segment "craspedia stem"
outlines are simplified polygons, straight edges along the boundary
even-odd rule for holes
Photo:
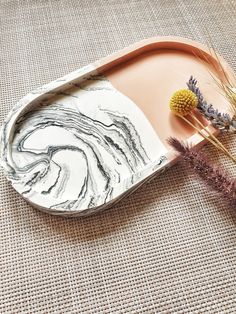
[[[218,149],[220,150],[234,162],[236,163],[236,159],[223,145],[221,146],[210,137],[206,136],[202,131],[202,130],[198,128],[187,119],[187,118],[180,116],[181,120],[182,119],[192,127],[205,139]],[[206,130],[205,128],[204,130]]]
[[[223,151],[230,154],[230,158],[232,158],[235,162],[236,160],[235,158],[225,147],[210,131],[206,129],[204,125],[202,124],[200,120],[199,120],[194,116],[192,116],[195,121],[202,127],[202,131],[203,130],[208,134],[209,138],[210,138],[214,141],[221,147]]]

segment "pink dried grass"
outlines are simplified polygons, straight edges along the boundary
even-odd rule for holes
[[[176,150],[179,153],[183,159],[205,183],[209,188],[215,191],[229,203],[232,207],[236,208],[236,179],[230,177],[227,172],[217,165],[208,160],[207,156],[200,151],[194,148],[187,145],[175,138],[172,137],[168,139],[168,144]]]

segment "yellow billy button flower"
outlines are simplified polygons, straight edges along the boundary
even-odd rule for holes
[[[176,91],[171,98],[169,103],[171,111],[175,114],[181,116],[185,116],[191,112],[191,111],[197,107],[198,101],[197,96],[191,91],[186,89],[182,89],[177,91]]]
[[[170,99],[169,104],[171,110],[174,114],[178,116],[192,127],[205,139],[215,146],[216,148],[220,150],[232,160],[236,163],[236,159],[226,148],[216,137],[212,134],[194,114],[194,111],[191,116],[192,120],[197,124],[195,124],[189,120],[185,117],[193,111],[197,107],[198,103],[198,99],[196,95],[190,90],[183,89],[175,92]]]

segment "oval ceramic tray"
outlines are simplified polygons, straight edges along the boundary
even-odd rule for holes
[[[178,159],[169,149],[165,142],[167,137],[172,136],[187,140],[196,145],[203,143],[203,139],[171,114],[168,105],[169,99],[174,91],[185,87],[191,74],[196,77],[206,99],[225,108],[227,102],[217,89],[210,72],[217,71],[217,61],[212,57],[207,49],[198,43],[186,39],[173,37],[159,37],[142,41],[41,87],[25,96],[10,112],[2,128],[1,137],[1,164],[13,187],[29,202],[36,207],[49,213],[60,215],[84,215],[93,213],[106,208],[134,190],[147,180],[160,173]],[[232,73],[228,65],[221,59],[223,65],[228,73]]]

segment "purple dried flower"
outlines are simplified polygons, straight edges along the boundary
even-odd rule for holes
[[[236,120],[230,117],[230,115],[226,113],[221,113],[216,109],[214,108],[212,104],[209,104],[205,101],[203,96],[200,90],[197,86],[197,81],[192,75],[187,83],[188,88],[193,92],[194,92],[198,99],[198,103],[197,108],[204,117],[211,122],[214,127],[222,131],[227,132],[236,133]]]
[[[204,181],[206,185],[220,194],[223,198],[227,200],[232,207],[236,208],[236,180],[229,177],[227,173],[220,167],[211,163],[208,159],[203,153],[199,151],[194,148],[187,145],[175,138],[172,137],[168,139],[169,145],[173,147],[182,157],[185,162],[189,165],[200,178]]]

